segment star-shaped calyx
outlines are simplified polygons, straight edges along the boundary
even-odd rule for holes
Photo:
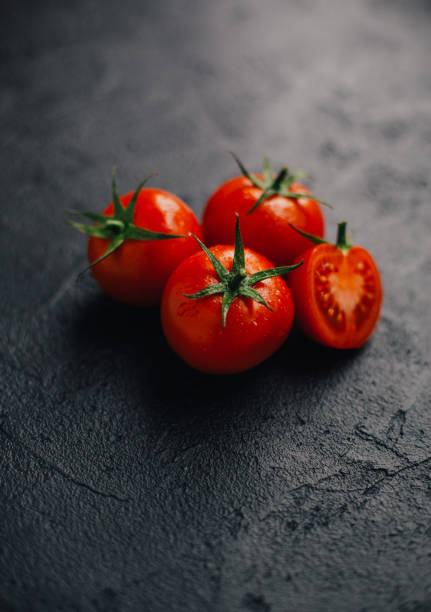
[[[347,221],[343,221],[338,223],[337,228],[337,235],[335,243],[330,243],[323,239],[319,237],[305,232],[296,227],[292,224],[289,223],[289,226],[299,234],[314,244],[318,245],[321,244],[332,244],[345,253],[352,247],[351,240],[347,238]]]
[[[294,172],[290,172],[288,167],[283,167],[276,176],[271,167],[270,162],[268,157],[264,157],[262,169],[263,179],[249,172],[245,167],[237,155],[231,152],[231,154],[237,163],[242,174],[251,181],[254,186],[264,191],[256,202],[246,213],[248,215],[254,212],[264,201],[273,196],[277,195],[292,199],[305,198],[317,201],[333,209],[331,204],[310,194],[291,191],[290,189],[293,183],[307,175],[307,173],[301,170]]]
[[[124,207],[120,200],[115,175],[115,171],[113,169],[112,178],[112,190],[114,209],[112,216],[90,212],[84,212],[76,210],[68,210],[69,213],[81,216],[96,223],[95,225],[89,225],[69,220],[68,223],[77,230],[87,235],[95,237],[109,240],[110,242],[104,254],[96,260],[91,263],[81,274],[106,258],[122,245],[125,241],[130,240],[148,241],[161,240],[180,238],[184,238],[187,236],[155,232],[134,225],[133,221],[136,204],[139,194],[141,190],[147,182],[155,174],[150,174],[139,184],[128,205]]]
[[[303,262],[294,265],[271,268],[248,275],[245,265],[245,259],[244,248],[240,231],[239,219],[239,215],[236,214],[237,218],[236,222],[234,256],[230,272],[219,260],[201,241],[196,235],[192,234],[211,262],[219,278],[219,282],[210,285],[193,294],[184,296],[190,299],[198,299],[217,294],[223,294],[221,309],[222,323],[223,328],[225,328],[227,315],[232,302],[239,296],[250,298],[272,311],[273,310],[266,301],[254,287],[259,282],[269,278],[283,275],[301,266]]]

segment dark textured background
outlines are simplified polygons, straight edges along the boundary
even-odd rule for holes
[[[430,290],[431,8],[430,1],[330,0],[110,2],[2,2],[0,121],[1,125],[1,406],[0,610],[5,611],[241,611],[245,612],[431,610],[431,433],[429,355],[431,344]],[[386,297],[379,328],[364,350],[344,354],[317,347],[295,332],[279,353],[252,372],[229,378],[212,378],[191,371],[171,353],[160,331],[157,311],[130,310],[104,298],[90,278],[76,284],[75,275],[85,265],[85,239],[65,225],[65,208],[102,209],[109,199],[110,167],[117,164],[121,190],[127,191],[152,169],[161,171],[155,183],[180,194],[199,214],[212,190],[235,171],[227,150],[233,148],[255,170],[266,151],[277,166],[286,163],[311,170],[315,190],[338,207],[327,215],[330,236],[338,219],[348,218],[357,241],[370,249],[381,267]]]

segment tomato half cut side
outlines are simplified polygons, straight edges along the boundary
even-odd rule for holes
[[[382,299],[382,286],[377,266],[368,251],[361,247],[354,246],[345,251],[334,245],[322,244],[303,253],[304,265],[290,274],[289,282],[295,301],[298,324],[306,334],[318,342],[336,348],[357,348],[363,345],[371,335],[379,318]]]

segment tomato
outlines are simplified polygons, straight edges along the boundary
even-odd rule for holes
[[[324,217],[319,202],[308,189],[296,180],[304,173],[289,173],[287,168],[283,168],[275,179],[267,159],[264,163],[263,174],[252,175],[245,169],[240,160],[235,157],[243,174],[229,180],[220,186],[208,200],[204,213],[203,224],[206,242],[210,245],[230,243],[235,221],[235,213],[239,213],[241,220],[241,229],[245,246],[263,254],[276,265],[290,263],[310,246],[307,240],[291,229],[290,223],[308,233],[323,237],[324,233]]]
[[[333,245],[309,236],[317,244],[302,254],[303,266],[290,274],[288,282],[294,297],[297,321],[303,332],[319,343],[332,347],[345,349],[361,347],[372,334],[378,321],[383,297],[382,286],[379,271],[370,253],[362,247],[349,245],[345,238],[346,222],[339,224],[337,243]]]
[[[277,350],[288,336],[294,318],[294,308],[291,294],[284,280],[278,276],[292,270],[292,265],[274,269],[267,258],[249,249],[243,249],[237,220],[235,246],[218,245],[208,249],[198,240],[203,250],[184,260],[172,274],[164,290],[161,306],[161,317],[164,333],[172,349],[194,368],[211,374],[228,374],[243,371],[260,363]]]
[[[113,201],[101,214],[87,213],[76,213],[96,222],[96,226],[70,222],[75,228],[89,235],[88,256],[93,275],[103,290],[116,300],[133,305],[149,306],[158,304],[168,277],[180,262],[198,249],[196,242],[188,233],[193,233],[202,236],[202,229],[191,209],[178,197],[164,190],[152,188],[142,188],[145,181],[136,190],[119,197],[114,177],[113,182]]]

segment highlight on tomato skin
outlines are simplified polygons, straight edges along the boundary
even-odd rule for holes
[[[371,255],[366,249],[348,244],[346,237],[346,225],[343,221],[339,226],[337,241],[334,245],[309,235],[310,240],[315,239],[315,245],[302,254],[303,266],[289,274],[288,283],[294,298],[297,323],[304,333],[317,342],[330,347],[342,349],[360,348],[371,336],[378,322],[383,298],[382,284],[378,268]]]
[[[262,255],[251,250],[243,248],[237,217],[235,247],[228,245],[217,245],[209,249],[198,239],[202,250],[183,261],[172,274],[164,290],[161,306],[161,318],[163,331],[170,346],[184,361],[197,370],[213,374],[231,374],[252,368],[273,354],[285,341],[290,331],[294,316],[294,306],[290,291],[281,276],[291,271],[292,266],[274,268],[270,261]]]
[[[245,246],[263,254],[276,265],[283,265],[291,263],[304,251],[309,247],[309,242],[290,228],[290,223],[309,233],[324,237],[325,223],[321,203],[328,204],[314,196],[299,180],[303,172],[291,172],[285,167],[276,176],[270,167],[269,161],[265,159],[262,173],[252,174],[246,170],[239,159],[234,156],[243,174],[230,179],[219,186],[209,199],[204,210],[203,225],[206,243],[211,246],[218,244],[229,244],[234,230],[236,213],[240,214],[242,234]]]
[[[89,268],[100,287],[115,300],[136,306],[154,306],[160,303],[164,287],[171,273],[182,260],[198,250],[197,242],[188,234],[193,233],[202,237],[203,231],[193,211],[177,196],[161,189],[143,187],[149,177],[142,182],[135,191],[119,196],[114,174],[112,185],[113,200],[101,214],[76,211],[70,211],[94,222],[94,225],[70,222],[73,227],[89,236],[88,247]]]

